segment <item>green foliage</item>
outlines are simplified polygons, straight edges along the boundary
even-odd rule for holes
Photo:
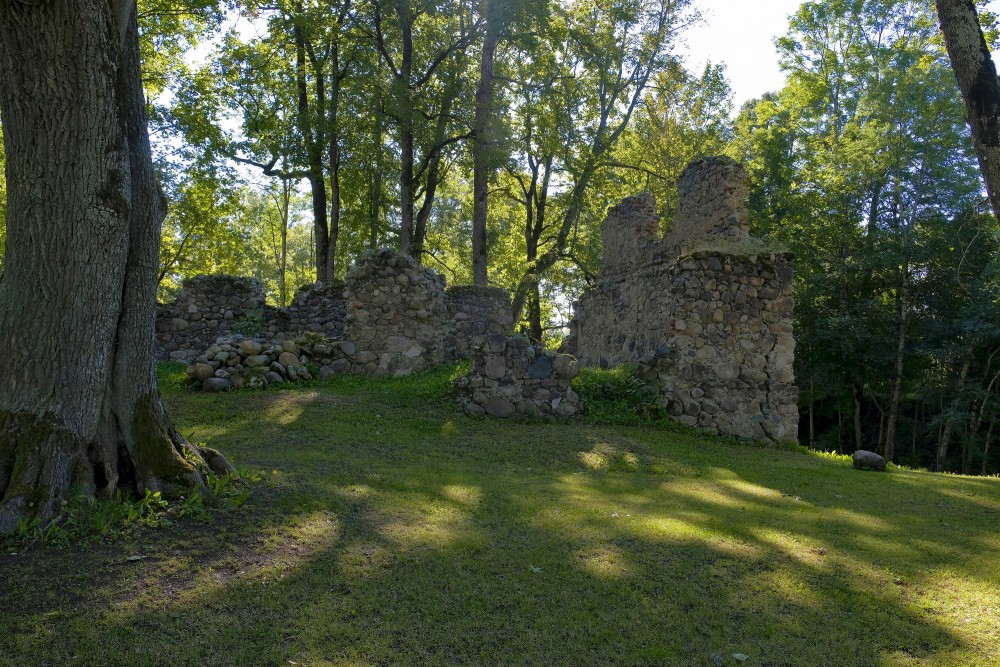
[[[579,375],[573,381],[572,387],[579,395],[588,421],[596,424],[609,425],[634,425],[648,422],[650,416],[659,416],[655,406],[657,392],[635,376],[636,367],[632,365],[622,365],[607,369],[582,368]],[[672,423],[672,427],[681,428]]]
[[[262,333],[263,325],[263,312],[259,310],[251,309],[245,312],[236,322],[234,322],[231,328],[234,333],[240,334],[248,338],[252,338],[258,336]]]
[[[973,213],[982,198],[977,162],[968,135],[963,104],[939,37],[933,3],[928,0],[876,0],[861,3],[828,0],[803,4],[790,20],[789,32],[777,44],[788,82],[782,90],[745,105],[736,122],[734,148],[754,180],[749,200],[752,232],[796,255],[796,377],[801,390],[802,412],[809,415],[814,447],[885,449],[889,421],[896,425],[897,456],[908,443],[907,464],[932,465],[939,433],[948,440],[947,430],[933,427],[934,414],[972,415],[972,400],[963,399],[953,410],[941,410],[945,395],[957,390],[964,358],[988,358],[998,342],[988,292],[997,285],[982,258],[995,256],[998,229],[995,221]],[[975,366],[976,385],[989,385],[987,364]],[[860,439],[854,432],[855,417],[860,426]],[[979,420],[983,433],[991,421]],[[925,410],[928,417],[911,417]]]
[[[197,489],[190,489],[169,500],[157,492],[146,491],[142,497],[132,498],[118,488],[111,499],[96,499],[92,497],[78,496],[68,501],[63,501],[63,509],[58,520],[45,524],[36,518],[29,522],[22,520],[16,532],[4,540],[4,549],[22,549],[34,543],[47,543],[62,547],[72,544],[101,540],[134,538],[139,531],[150,528],[168,528],[174,526],[178,520],[186,518],[206,518],[209,507],[236,509],[250,498],[250,487],[261,480],[260,475],[252,471],[242,471],[236,474],[219,475],[209,472],[205,474],[205,495]]]

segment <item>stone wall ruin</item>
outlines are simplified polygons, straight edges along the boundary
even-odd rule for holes
[[[794,349],[791,253],[767,251],[759,240],[750,237],[745,200],[749,179],[740,164],[726,157],[711,157],[691,163],[679,179],[680,203],[674,227],[661,238],[654,197],[647,193],[625,199],[620,205],[610,209],[603,230],[604,257],[596,285],[584,292],[574,306],[575,313],[564,350],[577,356],[584,365],[640,364],[640,378],[657,384],[663,406],[677,420],[708,433],[778,441],[796,439],[798,393],[793,374]]]
[[[159,357],[192,362],[221,340],[237,345],[244,337],[263,341],[289,341],[310,333],[331,341],[328,351],[314,359],[330,367],[334,372],[373,375],[403,375],[468,355],[471,349],[481,344],[490,333],[502,333],[513,325],[509,294],[501,288],[459,286],[447,289],[442,275],[390,250],[367,252],[348,272],[346,283],[335,283],[328,286],[317,283],[300,288],[288,309],[267,306],[261,283],[254,278],[226,276],[199,276],[185,280],[175,302],[157,306],[156,337]]]

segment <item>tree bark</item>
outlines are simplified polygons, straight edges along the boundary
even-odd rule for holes
[[[895,454],[895,443],[904,375],[904,355],[909,321],[906,286],[908,265],[905,265],[901,273],[897,307],[898,313],[897,346],[894,367],[894,375],[891,388],[886,431],[884,456],[887,461],[892,461]]]
[[[987,44],[980,26],[974,2],[970,0],[936,0],[935,4],[947,51],[963,97],[977,155],[994,215],[1000,220],[1000,81]]]
[[[204,488],[203,473],[208,469],[232,470],[220,454],[185,443],[167,419],[156,384],[153,348],[153,330],[160,227],[166,207],[155,179],[146,127],[134,2],[123,39],[110,3],[93,0],[52,0],[36,3],[0,2],[0,112],[3,116],[9,179],[8,241],[0,290],[0,341],[6,353],[0,357],[0,533],[15,531],[20,521],[37,517],[46,521],[59,514],[62,500],[76,493],[108,495],[120,487],[169,493],[191,486]]]
[[[971,360],[966,360],[963,364],[955,389],[954,397],[950,407],[950,412],[945,420],[939,437],[935,463],[935,469],[938,473],[943,471],[946,460],[952,432],[955,424],[955,414],[960,406],[965,384],[971,364]]]
[[[492,108],[493,80],[493,68],[499,37],[495,16],[495,2],[491,0],[483,0],[486,25],[480,68],[480,78],[476,93],[473,190],[474,206],[473,210],[472,231],[473,282],[477,285],[488,285],[487,227],[487,220],[490,166],[490,124]]]
[[[314,125],[313,112],[311,108],[308,95],[306,71],[306,42],[303,27],[296,21],[293,30],[296,52],[297,116],[299,129],[302,133],[306,151],[307,167],[307,179],[310,185],[314,224],[316,280],[327,284],[331,278],[331,271],[327,214],[327,196],[323,162],[323,143]],[[318,118],[323,119],[322,99],[323,91],[319,87],[317,91]],[[322,72],[316,70],[317,87],[322,86]]]
[[[864,449],[864,441],[862,425],[862,410],[863,384],[856,380],[851,385],[852,392],[853,414],[853,420],[855,447],[856,451]]]

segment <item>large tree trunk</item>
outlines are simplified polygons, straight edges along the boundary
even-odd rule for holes
[[[1000,81],[987,44],[980,26],[975,6],[972,0],[936,0],[935,4],[948,54],[964,100],[976,151],[994,215],[1000,219]]]
[[[163,409],[156,383],[153,350],[153,330],[160,227],[166,206],[155,180],[146,129],[145,104],[141,83],[134,1],[128,9],[126,38],[110,3],[98,0],[52,0],[27,4],[9,0],[0,4],[0,111],[4,117],[9,180],[8,241],[0,290],[0,443],[0,533],[13,531],[21,519],[56,517],[63,499],[74,493],[109,494],[118,486],[169,493],[187,486],[202,487],[206,458],[215,470],[232,470],[220,455],[188,445],[173,429]]]

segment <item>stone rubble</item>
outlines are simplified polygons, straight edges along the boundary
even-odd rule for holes
[[[200,384],[201,389],[211,392],[227,391],[233,389],[262,387],[267,385],[313,379],[308,367],[310,355],[314,350],[290,340],[280,341],[265,341],[254,339],[246,339],[238,334],[230,337],[222,337],[188,366],[187,375],[194,381]]]

